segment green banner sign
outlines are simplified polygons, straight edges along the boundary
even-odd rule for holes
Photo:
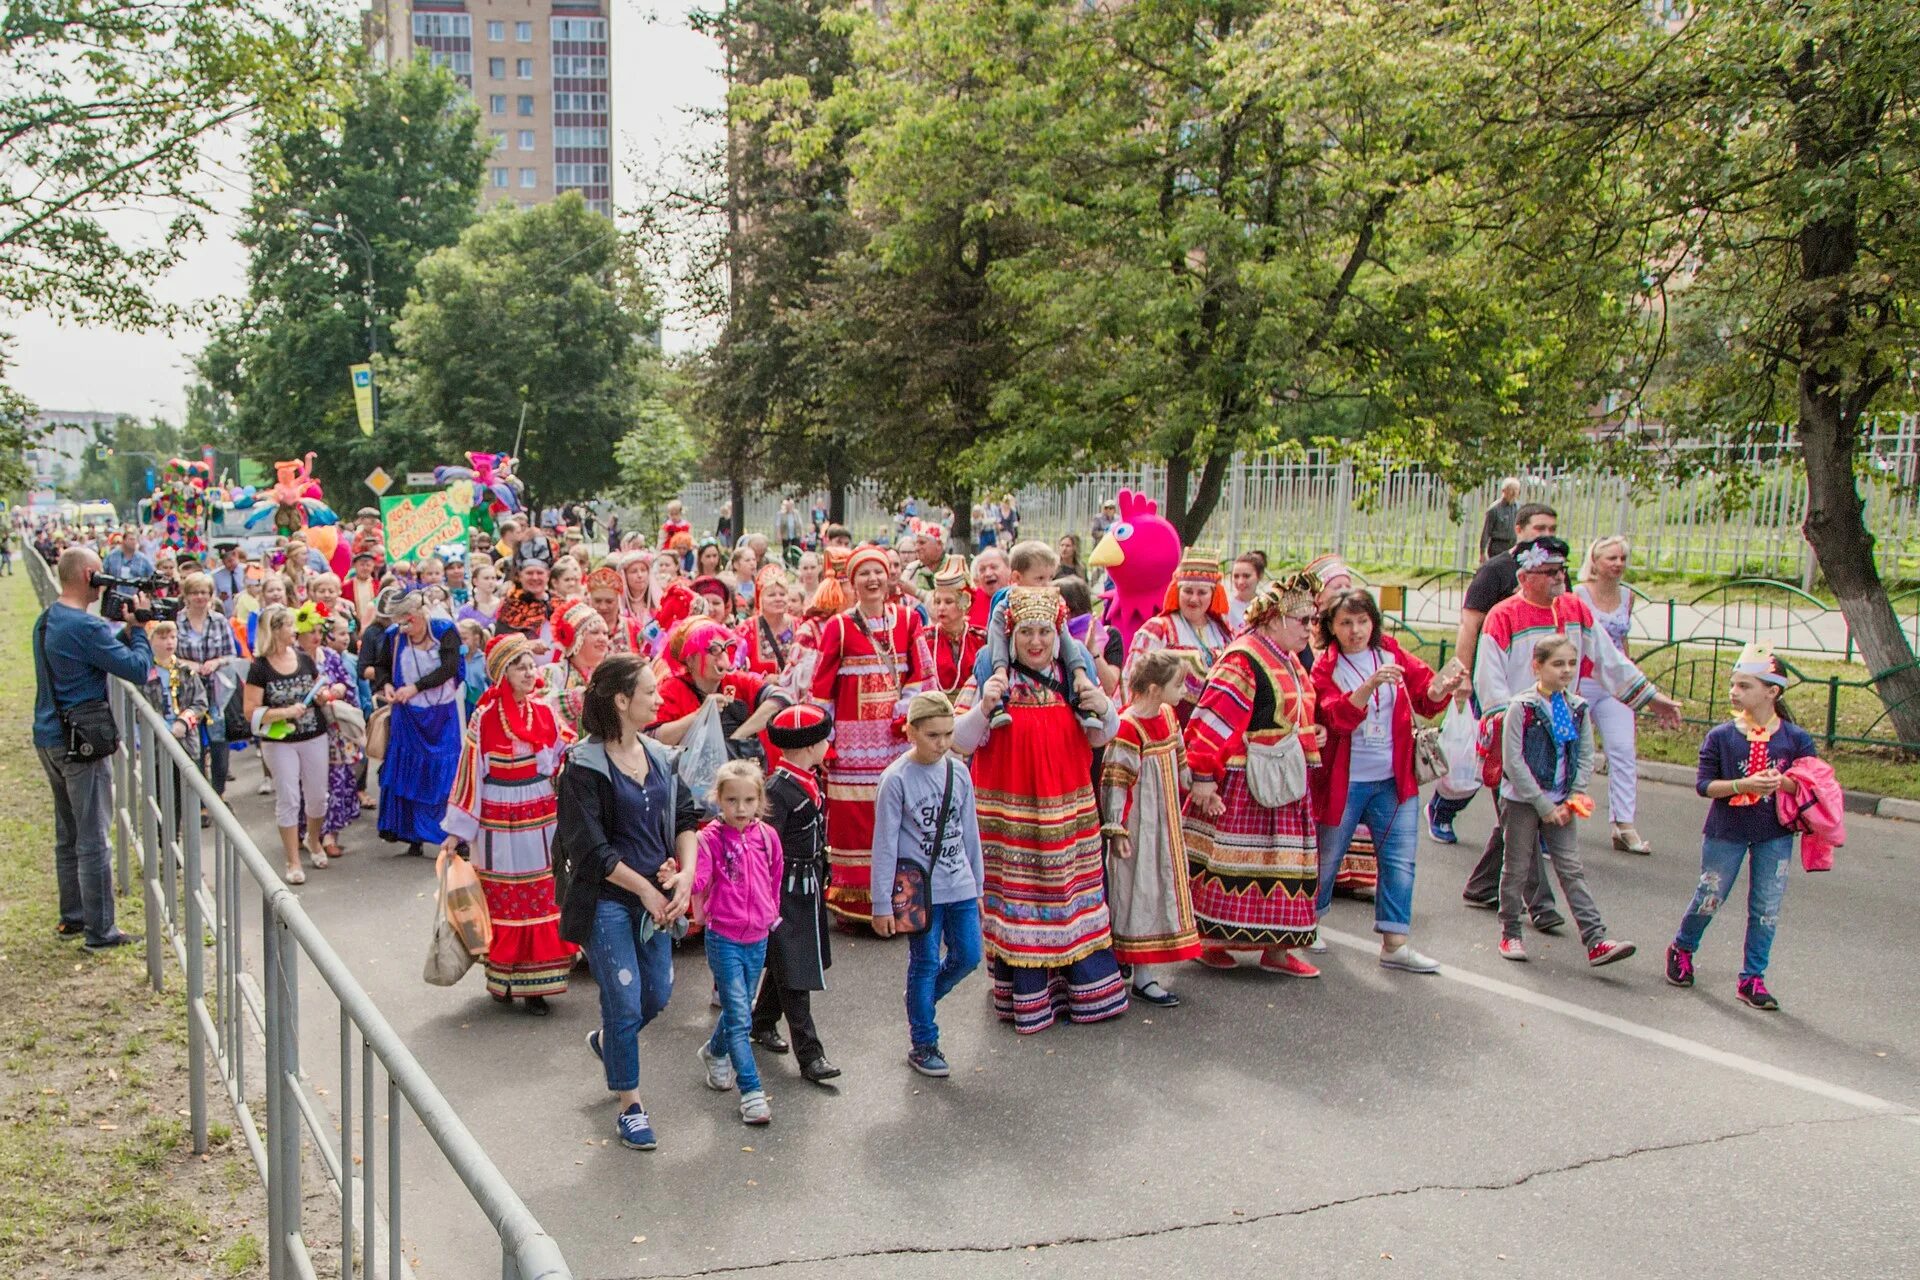
[[[380,502],[381,517],[388,559],[398,562],[413,562],[435,555],[441,546],[452,544],[465,548],[468,541],[468,512],[454,509],[454,502],[448,493],[442,492],[381,497]]]

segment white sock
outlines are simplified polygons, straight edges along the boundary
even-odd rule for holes
[[[1133,968],[1131,982],[1136,989],[1144,989],[1156,980],[1153,966],[1135,964]]]

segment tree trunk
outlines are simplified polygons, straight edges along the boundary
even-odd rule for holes
[[[1189,459],[1185,454],[1167,457],[1167,491],[1164,515],[1179,533],[1184,546],[1191,547],[1201,539],[1207,524],[1218,505],[1232,456],[1231,450],[1216,450],[1207,456],[1197,480],[1193,476]],[[1192,485],[1191,502],[1188,494]]]
[[[729,476],[729,498],[731,510],[730,536],[733,543],[737,544],[745,531],[746,491],[745,479],[737,468]]]
[[[1875,539],[1867,528],[1854,474],[1855,436],[1842,415],[1840,399],[1823,386],[1818,372],[1802,371],[1798,430],[1808,474],[1809,504],[1803,531],[1839,604],[1861,654],[1872,673],[1893,672],[1876,686],[1899,740],[1911,750],[1920,751],[1920,670],[1913,667],[1914,654],[1878,573],[1873,554]]]
[[[971,508],[972,487],[968,485],[957,485],[948,494],[946,500],[953,512],[951,527],[948,531],[947,543],[950,551],[957,550],[964,554],[964,549],[972,545]]]

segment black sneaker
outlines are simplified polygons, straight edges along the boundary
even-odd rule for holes
[[[1543,933],[1553,934],[1564,928],[1566,922],[1564,918],[1556,912],[1545,912],[1532,918],[1531,924],[1534,929]]]
[[[84,936],[85,929],[83,924],[61,921],[56,924],[55,933],[56,937],[62,940],[69,940],[78,939]]]
[[[1757,976],[1738,979],[1737,996],[1741,1002],[1758,1010],[1772,1012],[1781,1009],[1779,1001],[1769,992],[1762,977]]]
[[[1464,906],[1474,909],[1491,910],[1498,910],[1499,903],[1497,898],[1480,898],[1469,895],[1463,895],[1462,902]]]
[[[141,940],[141,936],[118,931],[111,938],[99,943],[88,941],[84,945],[87,951],[97,953],[137,945]]]
[[[1690,987],[1694,985],[1694,970],[1692,953],[1684,950],[1673,944],[1669,944],[1665,957],[1665,976],[1669,984],[1678,987]]]

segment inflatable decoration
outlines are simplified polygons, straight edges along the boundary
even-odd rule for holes
[[[470,452],[466,454],[471,466],[437,466],[434,471],[435,483],[449,485],[449,493],[457,502],[464,498],[468,509],[477,508],[494,518],[519,511],[523,508],[523,484],[513,473],[515,459],[503,454]]]
[[[206,462],[172,458],[163,464],[160,478],[149,499],[149,520],[162,529],[162,543],[173,549],[197,554],[206,551],[204,535],[209,513],[208,486],[211,480],[211,468]]]
[[[238,509],[261,507],[244,522],[250,530],[271,518],[274,530],[282,536],[291,536],[313,526],[335,525],[338,518],[322,499],[320,485],[312,476],[313,453],[309,452],[302,460],[275,462],[276,482],[272,488],[262,492],[243,491],[232,505]]]
[[[1130,651],[1134,635],[1144,621],[1158,613],[1182,552],[1182,540],[1173,525],[1158,514],[1156,503],[1146,495],[1123,489],[1117,499],[1119,519],[1105,534],[1089,558],[1088,564],[1106,569],[1110,585],[1104,596],[1106,602],[1105,621],[1119,630]]]

